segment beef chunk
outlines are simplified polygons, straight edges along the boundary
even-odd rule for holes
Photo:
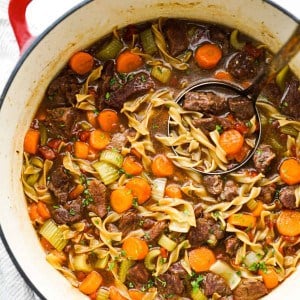
[[[273,201],[276,190],[276,186],[275,184],[271,184],[266,186],[261,187],[261,191],[259,195],[259,199],[261,199],[264,203],[268,204],[272,202]]]
[[[296,207],[296,203],[295,186],[287,186],[283,188],[282,188],[279,193],[279,199],[282,204],[285,208],[291,209],[295,209]]]
[[[128,136],[136,135],[134,134],[136,133],[135,131],[131,129],[128,129],[123,132],[118,132],[113,134],[110,142],[108,146],[106,147],[109,149],[115,149],[119,151],[121,151],[123,147],[125,147],[128,142]]]
[[[266,172],[272,161],[276,156],[271,146],[266,144],[261,144],[255,152],[253,156],[253,160],[255,168],[260,172],[264,173],[265,172]]]
[[[215,196],[220,195],[223,189],[224,185],[224,183],[220,175],[208,175],[203,177],[203,184],[209,193]]]
[[[180,277],[179,274],[168,272],[166,272],[158,277],[158,280],[156,280],[157,290],[158,288],[158,293],[164,295],[169,295],[173,294],[181,296],[184,293],[185,289],[183,282]]]
[[[52,210],[51,214],[56,223],[61,224],[71,224],[79,221],[83,218],[82,213],[82,208],[81,206],[82,200],[80,197],[72,201],[69,201],[62,206],[56,209]]]
[[[253,103],[251,100],[245,97],[237,96],[239,97],[229,98],[228,101],[229,109],[235,117],[241,120],[249,120],[253,117],[255,113]]]
[[[167,226],[167,223],[164,221],[157,221],[159,222],[155,222],[153,226],[146,232],[146,238],[148,242],[153,242],[157,240],[164,231]]]
[[[290,82],[286,89],[282,98],[280,102],[281,102],[281,109],[283,113],[289,116],[298,120],[300,120],[300,99],[299,82],[297,79],[293,78]]]
[[[255,77],[258,71],[257,60],[252,56],[243,51],[240,51],[231,58],[228,64],[228,72],[235,78],[240,80],[251,79]]]
[[[240,283],[233,293],[234,297],[235,300],[256,300],[267,294],[268,292],[264,284],[260,281],[252,279],[242,279]]]
[[[122,87],[115,91],[111,92],[109,99],[107,99],[106,104],[111,107],[117,109],[121,109],[124,103],[128,100],[133,97],[136,97],[145,93],[155,86],[155,83],[147,73],[139,72],[141,73],[136,74],[133,79],[129,81],[124,85]]]
[[[229,256],[233,257],[235,256],[237,251],[241,244],[238,238],[234,236],[227,238],[224,243],[225,243],[225,251]]]
[[[78,119],[79,118],[79,114],[77,110],[75,108],[71,107],[63,107],[59,108],[56,108],[47,110],[47,114],[46,118],[45,123],[46,128],[49,135],[54,138],[62,138],[69,139],[72,134],[72,130],[75,123]]]
[[[218,240],[222,239],[224,236],[224,231],[221,227],[221,225],[214,220],[213,219],[199,218],[196,221],[196,227],[191,228],[188,234],[188,238],[192,246],[198,246],[202,245],[206,243],[211,243],[209,244],[214,245],[216,244]]]
[[[123,214],[122,215],[119,221],[118,226],[119,227],[123,234],[123,236],[125,236],[130,232],[135,230],[139,228],[139,226],[141,219],[138,214],[137,211],[131,210],[129,211],[128,211]]]
[[[211,296],[215,293],[217,293],[221,296],[227,296],[232,294],[232,293],[229,287],[226,283],[224,279],[220,276],[216,274],[212,273],[209,272],[205,277],[204,282],[203,280],[204,290],[204,294],[207,296]]]
[[[137,264],[130,268],[128,272],[126,277],[127,281],[133,283],[135,287],[140,288],[145,284],[148,282],[150,276],[144,264],[145,263],[139,262]]]
[[[227,100],[223,97],[211,92],[188,92],[185,94],[185,98],[183,104],[183,108],[187,110],[196,111],[201,112],[205,114],[210,114],[219,115],[223,113],[227,110],[228,106],[227,105]]]
[[[224,189],[220,195],[221,199],[228,201],[232,201],[238,194],[238,185],[232,180],[228,180],[225,182]]]
[[[76,103],[76,99],[75,95],[79,93],[82,85],[77,78],[74,72],[70,70],[66,70],[51,82],[47,90],[46,94],[47,100],[46,102],[47,108],[54,108],[71,106],[72,104]]]
[[[65,204],[68,199],[68,195],[73,185],[73,182],[72,177],[65,172],[65,169],[62,164],[62,158],[58,157],[55,162],[49,173],[49,178],[50,178],[48,186],[49,189],[57,199],[59,204]]]
[[[182,262],[177,262],[175,263],[174,263],[170,266],[169,271],[171,273],[177,275],[182,279],[184,279],[188,278],[188,274],[186,270],[183,267],[181,263]]]
[[[219,126],[223,129],[221,130],[227,130],[233,127],[232,123],[229,119],[221,117],[213,116],[205,118],[199,118],[195,119],[192,121],[193,125],[197,128],[200,128],[206,133],[213,131]]]
[[[88,187],[88,192],[86,195],[86,200],[88,200],[89,204],[88,203],[87,208],[88,210],[93,212],[102,218],[107,214],[107,209],[108,203],[106,195],[106,186],[99,181],[95,179],[90,182],[90,183]]]
[[[212,41],[216,43],[221,47],[223,55],[227,55],[229,51],[229,42],[230,32],[227,32],[220,28],[221,27],[214,26],[210,28],[209,32],[209,36]]]
[[[187,33],[187,27],[185,22],[181,22],[177,20],[172,19],[168,19],[166,23],[164,29],[169,49],[169,53],[173,56],[177,56],[188,48],[189,43]]]

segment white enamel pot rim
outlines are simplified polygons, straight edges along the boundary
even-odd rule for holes
[[[12,259],[23,276],[39,296],[43,299],[88,299],[71,286],[67,280],[45,261],[45,255],[39,243],[28,216],[25,199],[23,194],[20,176],[22,163],[23,141],[25,133],[41,100],[46,87],[54,76],[67,61],[72,53],[87,46],[109,32],[116,26],[122,27],[126,25],[156,18],[160,16],[167,17],[181,17],[204,20],[231,26],[256,38],[269,46],[276,52],[296,26],[296,19],[279,9],[261,0],[201,0],[197,1],[181,0],[145,0],[141,1],[135,0],[120,1],[104,0],[84,1],[61,18],[34,41],[23,54],[9,79],[1,98],[0,127],[0,155],[1,177],[0,184],[1,198],[0,205],[1,237]],[[297,280],[300,276],[300,268],[265,299],[282,299],[293,298],[296,293],[300,294],[300,286]],[[300,59],[299,54],[293,62],[292,67],[296,74],[300,75]]]

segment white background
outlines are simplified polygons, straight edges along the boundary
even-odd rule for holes
[[[33,0],[29,6],[27,12],[27,18],[31,33],[36,36],[41,33],[53,22],[65,12],[83,0]],[[17,44],[11,28],[9,24],[7,12],[8,0],[0,0],[0,95],[7,80],[19,57],[19,53]],[[0,299],[7,300],[31,300],[36,298],[24,282],[12,264],[0,240]],[[276,3],[288,10],[300,20],[300,2],[297,0],[272,0]],[[111,0],[114,1],[123,1],[121,0]],[[5,199],[1,199],[1,201],[5,201]]]

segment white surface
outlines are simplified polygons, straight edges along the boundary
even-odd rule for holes
[[[11,72],[19,57],[18,48],[8,21],[7,12],[7,6],[8,0],[0,0],[0,85],[0,94]],[[23,280],[15,269],[8,257],[4,248],[0,240],[0,299],[9,300],[28,300],[35,299],[34,295],[26,286]],[[34,35],[38,35],[40,33],[50,24],[67,10],[81,1],[77,0],[53,0],[49,1],[37,0],[33,0],[33,1],[28,10],[27,14],[31,30]],[[282,3],[282,6],[295,15],[300,19],[300,11],[299,4],[294,0],[278,0],[273,2]]]

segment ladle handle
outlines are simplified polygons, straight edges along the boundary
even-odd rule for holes
[[[246,93],[252,97],[252,99],[257,99],[260,93],[263,89],[271,80],[275,78],[276,74],[285,66],[289,63],[292,58],[299,52],[300,48],[300,24],[298,24],[292,35],[290,37],[284,44],[281,48],[275,55],[272,60],[271,63],[266,66],[261,74],[258,76],[253,85],[251,85]]]

